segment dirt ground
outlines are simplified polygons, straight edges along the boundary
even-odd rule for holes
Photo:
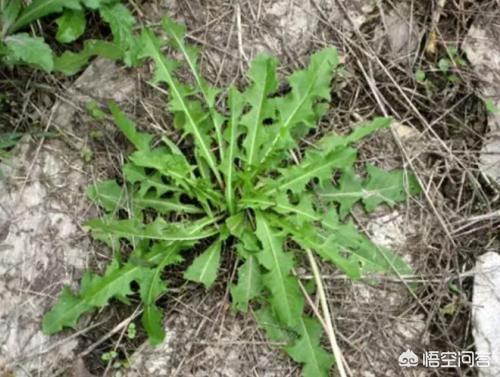
[[[397,357],[408,348],[417,353],[428,350],[453,351],[474,350],[472,309],[473,265],[484,251],[498,251],[500,195],[498,182],[488,178],[480,168],[489,129],[483,89],[489,80],[474,68],[462,46],[473,26],[499,22],[500,6],[496,0],[402,1],[272,0],[247,1],[213,0],[129,1],[141,24],[155,26],[164,13],[187,25],[190,41],[202,49],[201,70],[213,85],[245,84],[248,64],[258,52],[267,51],[280,58],[281,77],[306,63],[311,53],[325,46],[335,46],[342,56],[343,68],[334,81],[332,107],[311,140],[332,130],[343,132],[358,122],[380,114],[394,117],[395,125],[360,144],[361,161],[372,161],[383,167],[412,169],[426,191],[395,209],[382,209],[368,216],[360,212],[355,215],[356,223],[378,244],[390,247],[410,262],[415,274],[406,278],[417,287],[412,291],[399,279],[382,276],[378,282],[353,282],[329,264],[321,267],[336,332],[351,377],[477,376],[477,369],[400,369]],[[234,277],[234,259],[229,255],[224,259],[221,277],[211,290],[182,282],[182,265],[169,270],[170,294],[160,300],[166,314],[167,341],[158,348],[149,347],[139,324],[140,302],[134,299],[131,306],[117,303],[81,320],[78,330],[47,338],[39,330],[40,320],[64,284],[76,286],[85,269],[102,270],[110,258],[108,249],[88,236],[81,224],[99,212],[85,197],[85,187],[94,181],[119,176],[119,167],[130,149],[112,124],[97,123],[84,108],[90,99],[103,105],[112,98],[144,129],[176,136],[169,117],[165,112],[165,94],[148,83],[152,68],[129,69],[97,58],[83,74],[70,79],[21,69],[0,71],[0,92],[5,93],[0,118],[0,132],[21,131],[26,133],[20,144],[2,159],[0,201],[0,376],[282,376],[300,376],[300,369],[267,340],[251,316],[236,315],[231,311],[228,287],[221,283]],[[456,62],[445,72],[439,68],[439,60],[450,57],[450,47],[456,47]],[[128,324],[136,321],[138,334],[133,340],[125,336]],[[114,361],[104,362],[101,355],[114,349],[118,355]],[[312,279],[307,271],[299,271],[305,281]]]

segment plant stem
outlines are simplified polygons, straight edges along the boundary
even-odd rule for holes
[[[312,270],[316,283],[318,292],[323,313],[323,321],[326,326],[325,330],[328,336],[330,343],[336,362],[337,367],[340,377],[347,377],[347,375],[344,366],[344,362],[342,352],[338,346],[335,334],[332,323],[332,319],[327,301],[325,292],[322,280],[319,269],[315,260],[313,254],[310,249],[306,249],[307,254]]]

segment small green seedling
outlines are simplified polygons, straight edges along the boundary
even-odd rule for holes
[[[415,74],[415,78],[417,82],[422,83],[426,80],[426,73],[422,70],[418,69]]]
[[[86,104],[86,109],[90,116],[96,120],[102,120],[106,118],[106,113],[104,112],[96,101],[91,101]]]
[[[446,52],[447,50],[447,56],[439,59],[438,63],[438,67],[440,71],[444,74],[449,82],[453,84],[458,82],[460,80],[458,76],[451,71],[451,67],[456,67],[460,68],[466,65],[466,62],[459,55],[457,47],[452,45],[447,47]]]
[[[49,335],[68,327],[75,328],[81,315],[108,305],[113,298],[126,303],[128,296],[139,295],[143,305],[142,324],[152,344],[156,345],[164,341],[163,310],[156,301],[168,292],[168,267],[192,261],[185,269],[184,278],[210,288],[220,277],[221,260],[231,254],[237,265],[237,282],[220,281],[229,286],[233,310],[245,313],[252,307],[258,321],[271,340],[281,343],[292,359],[303,365],[303,376],[318,377],[327,376],[335,359],[321,345],[322,325],[305,302],[299,277],[294,272],[311,250],[326,263],[332,263],[350,278],[357,279],[383,273],[408,274],[412,271],[403,260],[388,249],[375,245],[357,229],[349,215],[355,205],[361,205],[369,213],[382,204],[392,207],[420,190],[415,177],[401,170],[387,171],[368,163],[361,166],[362,176],[355,167],[358,154],[355,143],[392,123],[389,118],[379,118],[355,126],[350,134],[342,135],[331,132],[305,148],[301,140],[314,129],[327,110],[331,99],[331,83],[339,63],[336,49],[327,48],[314,54],[306,68],[296,71],[287,78],[290,91],[281,94],[277,71],[278,60],[268,55],[259,55],[252,63],[247,76],[251,84],[241,91],[232,86],[223,91],[209,85],[198,69],[198,50],[185,43],[185,28],[166,18],[162,23],[172,48],[183,56],[185,66],[191,73],[193,81],[180,83],[178,74],[181,63],[164,55],[164,40],[148,29],[142,31],[140,58],[148,59],[155,64],[153,84],[167,86],[169,95],[168,110],[172,113],[175,126],[188,142],[177,145],[164,134],[156,136],[138,131],[134,123],[112,102],[109,107],[115,123],[135,149],[122,168],[122,177],[97,183],[89,188],[88,195],[103,211],[102,217],[88,221],[86,225],[96,239],[103,241],[113,249],[116,256],[102,275],[87,271],[77,293],[65,286],[55,306],[44,316],[43,329]],[[123,244],[134,251],[121,254]],[[309,293],[314,295],[315,285],[307,284]],[[223,98],[223,111],[215,106]],[[140,288],[133,292],[132,283]]]
[[[485,105],[486,108],[488,112],[493,114],[498,113],[500,112],[500,108],[496,106],[495,105],[495,104],[491,98],[489,98],[484,101]]]
[[[127,335],[128,339],[132,340],[135,339],[136,335],[137,335],[137,331],[135,323],[130,323],[127,328]]]
[[[115,359],[118,355],[116,351],[108,351],[110,352],[103,353],[101,356],[101,360],[105,362],[108,362]]]

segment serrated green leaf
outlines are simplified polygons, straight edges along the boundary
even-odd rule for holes
[[[274,104],[267,98],[277,90],[278,84],[276,73],[277,60],[267,55],[261,54],[256,57],[253,61],[249,71],[248,76],[252,84],[243,94],[245,101],[250,106],[250,110],[241,118],[241,123],[246,129],[246,137],[243,143],[246,153],[245,157],[247,168],[256,165],[260,156],[262,146],[271,140],[268,130],[264,126],[264,120],[268,118],[273,118],[275,109]]]
[[[346,260],[359,264],[361,271],[361,275],[367,275],[373,272],[384,273],[394,273],[404,275],[411,273],[411,268],[401,257],[387,249],[380,246],[376,245],[364,235],[351,223],[342,224],[333,219],[325,218],[322,222],[325,232],[319,235],[325,241],[323,248],[328,248],[332,249],[332,246],[339,250],[339,255],[343,255]]]
[[[141,318],[141,322],[145,329],[148,336],[148,340],[152,346],[156,346],[160,344],[164,341],[165,337],[165,331],[163,325],[163,313],[157,306],[153,304],[154,305],[145,305],[143,313]]]
[[[245,229],[246,223],[246,218],[244,213],[243,212],[239,212],[239,213],[229,217],[225,220],[225,223],[231,235],[240,238]]]
[[[275,342],[280,342],[285,345],[294,339],[294,335],[292,331],[281,323],[278,320],[273,312],[270,307],[267,306],[260,309],[255,312],[255,317],[260,327],[262,327],[266,333],[267,337],[271,340]]]
[[[288,220],[295,224],[296,226],[301,227],[305,222],[318,221],[321,217],[314,211],[312,197],[306,194],[302,195],[297,203],[291,203],[287,193],[280,193],[275,196],[275,204],[273,208],[275,212],[283,215],[287,215]]]
[[[238,152],[237,139],[240,133],[239,127],[240,117],[243,111],[244,102],[243,97],[239,91],[234,88],[230,88],[229,93],[229,107],[231,111],[231,118],[226,130],[226,137],[229,142],[229,144],[225,152],[222,163],[222,170],[225,177],[225,181],[226,185],[225,190],[226,203],[231,212],[234,213],[236,209],[235,194],[233,186],[234,182],[236,165],[235,167],[235,160]]]
[[[196,90],[201,94],[208,109],[212,125],[216,134],[219,153],[220,157],[224,156],[224,145],[221,129],[225,119],[221,114],[216,111],[215,106],[216,95],[221,91],[210,86],[202,76],[198,67],[199,53],[198,49],[185,43],[186,26],[176,23],[167,16],[162,21],[162,25],[164,30],[170,38],[171,46],[182,54],[193,77]]]
[[[84,11],[80,10],[75,10],[69,9],[64,11],[62,16],[55,20],[58,26],[56,37],[57,41],[61,43],[69,43],[74,41],[80,37],[85,32],[86,24],[86,20]]]
[[[112,297],[124,297],[131,292],[130,287],[131,281],[138,280],[143,276],[145,269],[129,264],[121,268],[115,260],[108,268],[104,276],[101,277],[87,273],[82,281],[82,286],[78,295],[72,294],[69,289],[65,289],[59,299],[57,304],[44,316],[43,323],[43,329],[45,333],[50,334],[61,331],[63,327],[75,327],[78,319],[81,315],[96,307],[101,307],[107,304],[108,300]]]
[[[109,298],[117,296],[124,296],[129,290],[130,282],[136,280],[140,282],[151,276],[151,270],[146,266],[162,264],[168,256],[168,261],[174,263],[178,260],[175,253],[165,256],[165,251],[175,245],[170,243],[166,244],[160,244],[142,257],[143,263],[139,264],[129,263],[123,266],[119,267],[116,261],[112,263],[103,277],[99,277],[90,273],[86,273],[83,277],[79,295],[74,295],[68,290],[63,291],[58,301],[49,312],[46,313],[43,320],[43,328],[46,333],[54,333],[60,331],[65,327],[75,327],[77,321],[80,316],[98,306],[103,306]],[[192,235],[196,235],[206,227],[215,221],[212,219],[203,219],[193,223],[189,230]],[[186,245],[184,242],[176,245],[181,248],[192,246],[189,242]]]
[[[364,182],[359,179],[352,170],[346,170],[341,177],[338,186],[331,186],[321,191],[319,195],[322,199],[339,203],[340,207],[339,213],[342,219],[349,213],[353,205],[360,200],[362,200],[367,211],[372,211],[380,204],[385,203],[392,207],[397,203],[403,201],[407,198],[407,192],[411,195],[415,194],[419,192],[419,186],[414,176],[399,170],[395,170],[388,172],[371,165],[365,166],[369,174],[369,178]]]
[[[96,204],[102,207],[109,212],[113,212],[120,208],[124,200],[124,193],[122,188],[113,180],[110,180],[97,183],[87,189],[87,196]]]
[[[140,282],[141,286],[140,290],[141,298],[144,304],[144,310],[141,321],[147,333],[150,343],[155,346],[161,343],[165,337],[165,333],[162,322],[163,320],[163,314],[159,308],[155,305],[156,300],[168,289],[161,278],[161,274],[166,266],[181,262],[183,258],[179,254],[179,247],[160,244],[157,244],[153,247],[161,251],[162,259],[156,268],[152,269]]]
[[[310,224],[307,224],[299,229],[296,228],[292,230],[293,240],[303,247],[314,250],[324,261],[332,263],[344,272],[350,278],[355,280],[360,278],[365,271],[361,268],[366,264],[366,259],[361,263],[356,253],[357,249],[355,248],[353,253],[346,245],[339,245],[335,242],[339,239],[332,240],[328,237],[328,233],[324,234],[321,230]],[[373,263],[380,268],[386,268],[386,263],[379,267],[373,259],[368,259],[368,263]],[[372,271],[376,269],[372,267]],[[354,236],[359,238],[359,235]]]
[[[320,345],[320,339],[322,331],[321,324],[315,319],[308,317],[304,317],[300,319],[295,331],[299,334],[299,338],[293,346],[286,347],[286,351],[296,362],[304,364],[303,373],[303,377],[315,377],[328,376],[328,372],[334,361],[333,356],[324,350]]]
[[[205,210],[209,213],[211,212],[209,202],[218,207],[222,208],[224,201],[223,196],[217,191],[211,188],[209,183],[202,179],[198,179],[194,178],[193,173],[194,168],[190,165],[184,157],[177,154],[171,154],[167,153],[166,149],[161,147],[153,150],[140,150],[132,154],[129,158],[135,165],[141,168],[147,168],[154,169],[160,172],[162,176],[170,178],[174,183],[184,190],[185,193],[194,198],[198,199]]]
[[[6,149],[17,145],[19,141],[25,133],[21,132],[7,132],[5,133],[0,133],[0,150]]]
[[[396,203],[406,200],[407,196],[416,194],[421,190],[418,182],[415,176],[404,171],[395,170],[388,172],[378,168],[372,164],[367,164],[366,169],[369,175],[367,182],[363,185],[366,193],[363,198],[363,202],[367,211],[372,211],[383,202],[393,207]]]
[[[165,176],[171,178],[179,183],[190,179],[193,168],[182,158],[176,155],[171,154],[166,151],[165,148],[157,148],[153,150],[140,150],[132,154],[129,158],[136,166],[146,168],[154,169],[160,172]]]
[[[113,116],[114,122],[131,143],[135,146],[137,150],[142,150],[149,151],[151,142],[153,137],[151,135],[137,131],[136,127],[133,121],[124,114],[115,102],[110,102],[108,106]]]
[[[67,287],[62,293],[56,305],[44,316],[43,323],[43,329],[45,333],[50,334],[61,331],[63,327],[70,327],[74,328],[79,317],[86,312],[96,307],[103,307],[112,296],[123,297],[130,293],[130,283],[135,280],[140,278],[144,273],[143,269],[129,264],[121,268],[116,260],[107,268],[105,275],[101,277],[88,273],[83,277],[79,295],[74,295]]]
[[[162,179],[160,173],[147,174],[143,167],[139,167],[131,163],[125,163],[122,168],[123,174],[126,181],[132,184],[140,184],[140,187],[137,193],[141,196],[145,196],[151,189],[154,189],[157,197],[159,197],[168,192],[176,192],[180,189],[175,186],[165,184]]]
[[[189,45],[185,43],[186,29],[184,25],[176,23],[170,17],[164,17],[162,20],[162,25],[164,30],[169,37],[172,47],[182,54],[187,64],[189,69],[195,80],[197,90],[201,93],[209,108],[213,108],[215,105],[215,98],[219,91],[210,87],[206,81],[202,76],[198,67],[199,52],[197,48]]]
[[[302,313],[304,304],[302,295],[297,280],[290,275],[294,262],[293,258],[290,254],[283,251],[283,246],[284,236],[278,234],[277,230],[271,228],[267,221],[262,214],[257,213],[256,218],[257,225],[256,234],[263,246],[262,251],[256,254],[258,260],[268,271],[263,277],[263,282],[267,289],[271,292],[270,303],[280,321],[288,326],[295,326]]]
[[[146,193],[142,195],[131,192],[128,193],[113,180],[100,182],[89,188],[87,193],[89,198],[109,212],[114,212],[121,208],[126,209],[130,207],[133,213],[138,210],[151,209],[156,211],[161,214],[165,214],[171,212],[177,212],[191,214],[197,214],[202,212],[199,208],[193,205],[181,203],[179,197],[174,196],[169,198],[160,198],[156,193]]]
[[[108,267],[103,276],[91,275],[88,284],[82,284],[82,288],[79,295],[84,298],[84,302],[88,303],[95,307],[104,307],[112,297],[125,297],[132,293],[130,284],[134,281],[140,281],[148,271],[143,268],[137,268],[137,266],[132,264],[126,264],[122,267],[115,259]]]
[[[259,295],[262,290],[262,278],[260,268],[256,259],[254,256],[249,256],[239,268],[238,271],[238,284],[231,286],[231,295],[234,309],[246,313],[248,310],[248,305],[251,300]]]
[[[177,65],[172,61],[166,58],[161,51],[161,43],[151,30],[145,29],[142,34],[142,48],[141,57],[149,57],[156,63],[155,82],[165,82],[169,87],[169,92],[171,97],[170,106],[170,110],[177,114],[177,121],[181,122],[181,115],[183,119],[181,126],[187,133],[192,135],[200,154],[208,165],[221,187],[223,186],[220,174],[217,167],[215,158],[210,147],[210,140],[207,131],[204,127],[206,119],[206,115],[198,101],[188,99],[188,94],[187,89],[176,80],[173,75]]]
[[[129,120],[126,122],[121,122],[122,126],[126,126],[123,131],[129,133],[128,137],[133,139],[141,149],[133,153],[129,158],[134,164],[136,168],[149,168],[157,170],[164,176],[170,178],[190,195],[197,198],[209,214],[210,210],[207,200],[218,206],[223,203],[223,199],[222,195],[211,188],[205,181],[195,178],[193,172],[195,168],[191,166],[183,154],[176,147],[171,153],[167,152],[165,146],[151,150],[145,149],[145,142],[148,136],[142,136],[137,140],[138,134],[132,126],[132,122]],[[168,148],[172,150],[172,144]],[[137,171],[134,176],[137,178]],[[138,142],[142,141],[142,146]],[[131,168],[129,166],[128,174]],[[149,184],[153,183],[149,180]]]
[[[81,6],[79,0],[34,0],[25,8],[21,12],[19,16],[9,29],[9,33],[13,33],[37,20],[50,14],[62,12],[63,9],[81,10]]]
[[[133,208],[142,210],[145,209],[149,209],[154,210],[161,214],[166,214],[172,212],[190,214],[199,214],[204,213],[198,207],[189,204],[185,204],[180,201],[180,198],[175,196],[171,198],[159,198],[153,194],[147,194],[143,197],[134,197],[130,200]]]
[[[347,135],[329,134],[317,142],[318,149],[331,151],[338,148],[349,146],[357,142],[379,130],[387,128],[392,124],[392,118],[386,117],[377,117],[372,120],[355,125],[351,133]]]
[[[348,169],[342,173],[338,186],[332,186],[322,190],[319,194],[320,198],[335,202],[339,204],[339,214],[341,219],[344,219],[350,212],[354,204],[364,197],[365,193],[363,190],[361,179],[356,175],[352,169]]]
[[[5,38],[4,41],[7,51],[7,55],[4,59],[7,64],[15,64],[20,62],[40,68],[46,72],[50,72],[53,70],[54,66],[53,54],[51,48],[44,42],[43,38],[33,37],[25,33],[19,33],[21,34],[10,35]]]
[[[113,41],[116,46],[121,49],[123,54],[125,63],[129,66],[135,65],[137,63],[139,47],[139,42],[133,33],[133,28],[135,24],[135,19],[131,13],[125,5],[119,2],[113,2],[115,3],[106,4],[99,6],[99,12],[102,19],[109,24],[113,37]]]
[[[65,327],[75,328],[79,317],[93,307],[86,302],[82,304],[81,299],[72,293],[69,287],[64,287],[58,299],[57,304],[53,306],[51,310],[45,314],[42,323],[42,328],[44,333],[50,335],[59,332]]]
[[[200,255],[197,257],[184,273],[184,279],[192,281],[202,283],[208,290],[216,280],[217,274],[219,268],[222,243],[220,238],[211,245]]]
[[[115,2],[114,4],[104,5],[99,8],[102,19],[109,24],[112,32],[114,41],[116,44],[124,49],[128,49],[134,42],[132,34],[132,28],[135,23],[135,19],[125,5],[119,2]]]
[[[266,148],[263,152],[260,159],[260,164],[265,165],[266,160],[277,150],[287,149],[295,145],[294,136],[303,136],[307,128],[314,127],[321,114],[318,110],[317,101],[322,99],[328,101],[330,98],[330,85],[335,69],[339,62],[337,51],[333,48],[327,48],[313,55],[309,65],[305,70],[294,72],[288,81],[292,89],[288,95],[276,98],[276,107],[278,114],[278,118],[275,127],[274,135],[269,143],[266,143]]]
[[[181,223],[168,223],[158,217],[153,223],[146,225],[140,223],[134,220],[119,220],[107,221],[100,219],[89,220],[85,225],[92,229],[103,233],[107,233],[124,238],[140,238],[167,241],[192,241],[207,238],[217,233],[216,229],[210,229],[198,232],[197,234],[191,234],[192,227]]]
[[[356,159],[357,151],[351,148],[340,148],[330,152],[309,150],[302,162],[298,165],[288,168],[280,170],[281,178],[267,185],[269,187],[264,191],[268,193],[276,192],[278,190],[286,192],[288,190],[295,194],[301,194],[305,189],[306,185],[314,179],[317,179],[320,187],[330,180],[334,169],[346,169],[353,165]]]
[[[86,40],[84,43],[84,48],[79,52],[66,51],[62,55],[54,57],[54,70],[69,76],[78,73],[89,61],[92,57],[97,56],[112,60],[117,60],[123,58],[123,51],[113,43],[99,40]]]

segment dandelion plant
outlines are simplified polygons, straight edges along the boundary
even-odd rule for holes
[[[308,250],[327,263],[331,263],[353,280],[374,273],[408,273],[409,268],[402,259],[388,250],[374,244],[358,230],[348,214],[358,203],[368,212],[382,204],[392,206],[419,190],[414,177],[401,171],[386,171],[370,164],[357,164],[356,142],[378,130],[389,126],[391,119],[379,118],[355,126],[350,134],[340,135],[331,131],[311,145],[301,142],[317,125],[329,107],[332,80],[339,62],[336,49],[327,48],[312,55],[309,66],[288,76],[289,90],[283,93],[277,73],[278,60],[267,55],[257,55],[248,72],[249,86],[243,91],[233,87],[222,90],[213,88],[202,76],[198,64],[199,50],[185,43],[185,28],[165,18],[163,25],[170,47],[184,57],[181,63],[163,54],[164,42],[149,29],[142,30],[140,58],[154,63],[153,83],[168,88],[168,110],[181,137],[177,144],[164,135],[152,135],[138,131],[133,122],[114,103],[109,106],[114,122],[135,149],[123,166],[123,179],[99,182],[88,189],[88,196],[103,210],[103,215],[86,223],[95,238],[109,244],[116,256],[102,275],[86,272],[77,293],[64,287],[57,303],[45,316],[43,326],[45,332],[51,334],[76,325],[83,314],[108,305],[113,298],[125,302],[130,295],[139,295],[143,306],[142,323],[151,343],[155,346],[164,340],[163,311],[155,304],[159,297],[167,293],[168,266],[182,264],[186,256],[195,254],[194,261],[185,269],[184,278],[210,288],[217,279],[222,258],[229,253],[236,254],[237,277],[230,287],[232,306],[236,312],[252,312],[271,339],[285,344],[284,349],[296,362],[303,364],[303,376],[326,376],[334,361],[333,357],[322,345],[322,325],[305,301],[300,278],[296,273]],[[177,72],[182,63],[190,72],[193,80],[181,82]],[[131,252],[120,252],[124,244]]]

